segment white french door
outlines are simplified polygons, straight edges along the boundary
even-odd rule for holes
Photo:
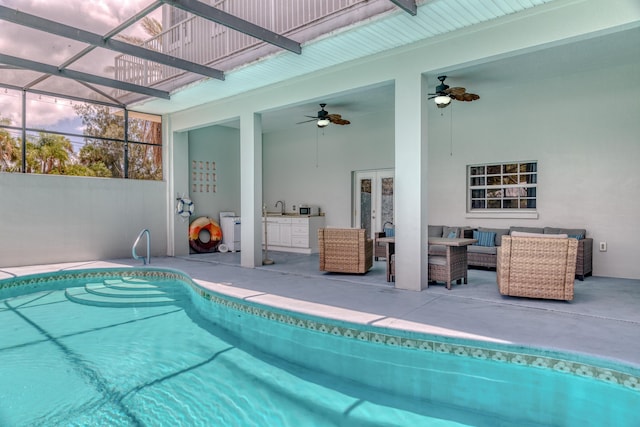
[[[381,231],[385,225],[393,224],[394,220],[393,210],[394,202],[394,173],[393,169],[382,169],[384,170],[354,171],[354,199],[353,203],[354,207],[354,215],[353,222],[355,228],[366,228],[368,237],[373,237],[374,232]]]

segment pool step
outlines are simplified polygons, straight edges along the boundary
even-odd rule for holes
[[[84,287],[88,293],[100,296],[126,298],[144,298],[165,297],[168,293],[152,285],[142,286],[135,284],[127,287],[126,284],[122,283],[115,286],[103,283],[87,283]]]
[[[66,297],[71,301],[81,304],[105,307],[112,307],[161,306],[172,305],[184,298],[184,296],[179,290],[174,287],[160,287],[161,283],[154,283],[139,279],[122,278],[124,279],[108,279],[101,282],[91,282],[79,287],[67,288],[65,292]]]

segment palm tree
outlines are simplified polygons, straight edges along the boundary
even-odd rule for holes
[[[73,148],[69,139],[64,136],[44,133],[41,132],[38,139],[35,143],[27,142],[27,172],[47,174],[63,174],[70,157],[73,152]]]
[[[0,129],[0,171],[13,171],[20,159],[20,147],[18,143],[10,134],[6,129]],[[9,125],[9,121],[5,119],[0,119],[0,123]]]
[[[132,169],[130,176],[133,178],[148,178],[161,179],[162,151],[162,140],[161,123],[153,121],[137,119],[130,119],[129,124],[129,140],[143,141],[154,145],[141,145],[130,151],[130,158],[132,164],[140,166],[140,163],[146,163],[144,159],[150,159],[152,163],[149,168],[156,172]],[[148,16],[141,19],[141,24],[145,32],[150,38],[154,38],[160,35],[163,31],[162,24],[157,20]],[[146,41],[139,37],[124,35],[118,35],[117,37],[128,43],[140,46],[146,45]],[[115,73],[115,67],[111,66],[104,70],[110,73]],[[153,49],[152,45],[145,47]],[[141,155],[141,159],[134,158]]]

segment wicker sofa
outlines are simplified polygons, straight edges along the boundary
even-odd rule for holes
[[[496,276],[500,294],[511,296],[564,300],[569,301],[573,299],[576,261],[578,240],[574,238],[570,238],[565,234],[542,234],[515,232],[511,235],[502,237],[502,244],[498,250]]]
[[[486,236],[494,233],[492,242],[483,242],[486,244],[476,244],[467,246],[467,262],[469,266],[491,268],[495,269],[497,265],[497,252],[502,243],[503,236],[508,236],[515,231],[542,234],[566,234],[570,237],[576,237],[578,241],[575,275],[580,280],[584,280],[584,276],[592,275],[593,239],[586,237],[586,229],[576,229],[549,227],[521,227],[497,228],[458,226],[453,227],[437,225],[429,225],[428,232],[430,237],[446,237],[453,236],[471,238],[478,237],[479,232]],[[433,255],[440,255],[444,253],[444,249],[436,246],[430,246],[429,253]]]
[[[329,272],[365,274],[373,265],[373,240],[366,238],[366,229],[334,228],[322,228],[318,230],[319,256],[319,270]]]

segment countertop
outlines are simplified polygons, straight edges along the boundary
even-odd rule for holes
[[[319,215],[302,215],[295,213],[287,213],[271,212],[267,212],[266,215],[268,217],[272,217],[293,218],[304,218],[315,217],[324,216],[324,212]]]

